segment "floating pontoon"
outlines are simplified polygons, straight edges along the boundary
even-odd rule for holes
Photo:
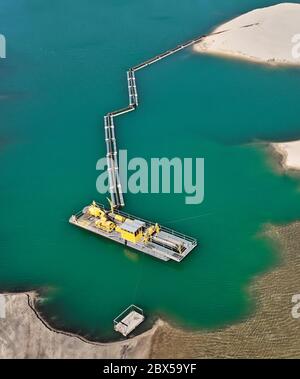
[[[143,310],[140,308],[132,304],[119,315],[114,319],[114,329],[125,337],[126,337],[134,330],[143,322],[145,318],[143,314]]]

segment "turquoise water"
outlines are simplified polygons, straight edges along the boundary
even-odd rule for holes
[[[97,194],[95,186],[97,176],[96,161],[105,154],[102,118],[105,113],[127,104],[126,69],[183,41],[211,30],[215,25],[253,8],[275,4],[271,1],[188,1],[180,2],[151,0],[71,1],[1,0],[1,34],[7,36],[7,60],[0,60],[0,168],[1,172],[0,193],[2,216],[0,222],[0,287],[7,290],[42,288],[45,299],[41,310],[53,324],[98,339],[116,338],[112,331],[112,319],[124,308],[133,302],[143,307],[150,319],[159,314],[182,326],[192,328],[213,328],[236,322],[254,311],[255,303],[248,296],[247,289],[254,276],[272,267],[278,260],[272,242],[259,236],[265,223],[288,223],[300,217],[300,196],[296,179],[276,173],[268,163],[267,152],[251,143],[258,140],[282,140],[300,137],[298,104],[300,83],[300,70],[283,68],[277,69],[194,54],[191,50],[186,50],[137,74],[141,105],[137,111],[117,120],[119,148],[127,148],[129,156],[154,157],[205,157],[205,201],[198,206],[184,205],[184,195],[145,194],[127,195],[125,211],[153,220],[198,238],[199,248],[180,264],[162,262],[147,256],[142,256],[69,225],[68,217],[94,198],[105,202],[105,196]]]

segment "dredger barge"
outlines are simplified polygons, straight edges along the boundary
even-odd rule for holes
[[[197,245],[196,240],[169,229],[139,218],[137,218],[113,208],[108,212],[103,205],[93,202],[91,205],[86,207],[75,215],[70,218],[70,223],[99,235],[110,239],[127,246],[165,261],[172,260],[179,262]]]
[[[110,196],[110,210],[105,209],[103,205],[93,202],[77,213],[71,216],[70,223],[94,233],[165,261],[172,260],[179,262],[185,257],[197,246],[197,242],[194,238],[186,236],[175,231],[159,225],[125,213],[119,210],[119,208],[125,206],[119,173],[114,121],[114,118],[135,110],[138,105],[138,99],[135,72],[147,67],[198,42],[206,36],[201,37],[191,40],[142,63],[132,68],[127,71],[127,79],[129,98],[129,106],[109,113],[104,118],[105,138],[107,154],[106,153]],[[219,34],[219,32],[213,34]]]

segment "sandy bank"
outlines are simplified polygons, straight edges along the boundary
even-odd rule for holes
[[[223,32],[219,34],[206,37],[199,43],[194,46],[194,50],[201,53],[218,54],[255,61],[259,63],[300,65],[300,4],[287,3],[284,3],[273,6],[255,10],[240,16],[218,27],[214,32]]]
[[[272,143],[271,145],[280,156],[282,157],[281,162],[282,167],[287,170],[300,170],[300,141],[298,140],[296,141],[281,143]]]

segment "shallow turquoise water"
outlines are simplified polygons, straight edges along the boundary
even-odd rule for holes
[[[117,0],[103,2],[55,1],[41,3],[33,0],[1,0],[1,32],[6,36],[8,45],[7,60],[0,60],[0,95],[5,95],[0,102],[0,167],[1,173],[0,192],[2,216],[0,223],[0,286],[5,289],[47,288],[43,291],[47,299],[41,309],[54,324],[97,338],[113,338],[111,322],[117,313],[133,302],[143,307],[147,315],[161,314],[185,327],[212,328],[234,322],[249,315],[255,305],[247,294],[247,288],[253,276],[270,268],[277,260],[270,242],[258,236],[264,224],[289,222],[300,217],[300,200],[297,181],[285,175],[277,175],[267,162],[267,154],[250,142],[258,140],[282,140],[300,137],[298,104],[300,83],[300,69],[272,69],[252,64],[196,55],[189,49],[137,74],[141,104],[137,111],[117,120],[119,148],[127,148],[129,156],[156,157],[205,157],[205,202],[196,206],[184,205],[184,195],[126,195],[126,211],[159,222],[199,239],[199,248],[181,264],[161,262],[147,256],[142,256],[68,225],[68,216],[94,198],[103,202],[105,197],[96,193],[95,185],[98,173],[95,168],[97,159],[104,155],[102,118],[104,114],[127,103],[125,69],[190,38],[205,33],[221,22],[253,8],[274,4],[270,1],[200,1],[193,0],[177,3],[173,1]],[[149,143],[149,134],[153,139],[153,144]]]

